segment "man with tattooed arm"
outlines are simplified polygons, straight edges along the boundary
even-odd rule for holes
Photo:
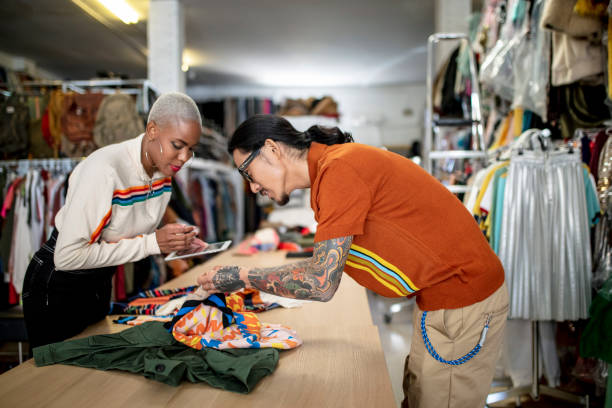
[[[271,115],[256,115],[242,123],[235,131],[228,146],[238,170],[248,182],[252,191],[269,197],[280,205],[286,204],[293,190],[311,188],[311,203],[317,224],[313,257],[307,260],[277,267],[261,268],[218,266],[198,277],[198,283],[209,292],[231,292],[250,287],[284,297],[327,302],[332,299],[344,272],[363,286],[387,297],[416,297],[414,328],[410,356],[406,358],[403,407],[470,407],[483,406],[493,378],[495,364],[502,341],[508,307],[508,296],[502,266],[472,217],[459,200],[435,179],[411,161],[399,155],[374,147],[353,143],[351,135],[338,129],[313,126],[304,132],[297,131],[282,117]]]

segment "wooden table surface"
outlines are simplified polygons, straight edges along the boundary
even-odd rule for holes
[[[0,376],[0,407],[127,407],[229,407],[234,406],[259,407],[391,407],[395,405],[391,384],[376,326],[372,322],[365,290],[345,274],[333,300],[326,303],[312,302],[295,309],[275,309],[259,314],[260,321],[270,323],[281,323],[296,330],[304,344],[296,349],[281,352],[278,366],[273,374],[263,379],[250,394],[244,395],[213,388],[207,385],[184,382],[177,388],[133,374],[119,371],[106,371],[63,365],[37,367],[31,359]],[[213,266],[225,264],[265,267],[291,262],[282,251],[262,253],[247,257],[235,255],[232,250],[219,255],[160,287],[167,288],[193,285],[201,272]],[[104,320],[89,327],[77,337],[118,332],[130,326],[113,324],[111,315]]]

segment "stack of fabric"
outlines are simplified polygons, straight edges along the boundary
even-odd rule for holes
[[[302,342],[294,331],[282,325],[261,323],[255,313],[244,310],[251,307],[259,307],[265,302],[258,302],[257,293],[248,293],[244,296],[238,295],[209,294],[203,290],[192,287],[166,291],[151,291],[152,298],[170,298],[184,295],[178,309],[169,322],[150,321],[142,323],[116,334],[100,335],[41,346],[34,349],[34,358],[37,365],[42,366],[59,363],[106,370],[115,369],[141,374],[148,378],[176,386],[182,381],[205,382],[214,387],[242,393],[249,393],[261,379],[274,371],[278,361],[278,350],[298,347]],[[138,310],[148,312],[162,308],[161,299],[156,299],[147,307]],[[259,304],[250,306],[254,299]]]

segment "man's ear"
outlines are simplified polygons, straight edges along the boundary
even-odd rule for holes
[[[266,139],[264,143],[264,145],[272,155],[274,155],[277,159],[280,158],[281,154],[281,147],[279,143],[271,139]]]

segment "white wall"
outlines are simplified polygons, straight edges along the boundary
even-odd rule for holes
[[[35,78],[44,79],[60,79],[60,76],[52,72],[39,67],[34,61],[20,56],[11,55],[0,51],[0,65],[10,70],[24,72]]]
[[[227,97],[254,97],[271,98],[277,103],[281,103],[287,98],[301,98],[331,96],[336,100],[341,117],[337,124],[341,129],[352,132],[357,142],[380,146],[406,146],[417,140],[421,140],[423,131],[423,112],[425,104],[425,83],[394,85],[373,87],[285,88],[227,86],[223,87],[205,86],[192,86],[187,88],[187,93],[197,101],[217,100]],[[304,127],[312,123],[312,118],[296,119],[292,121],[297,128]],[[336,122],[327,120],[323,124],[332,124]]]

